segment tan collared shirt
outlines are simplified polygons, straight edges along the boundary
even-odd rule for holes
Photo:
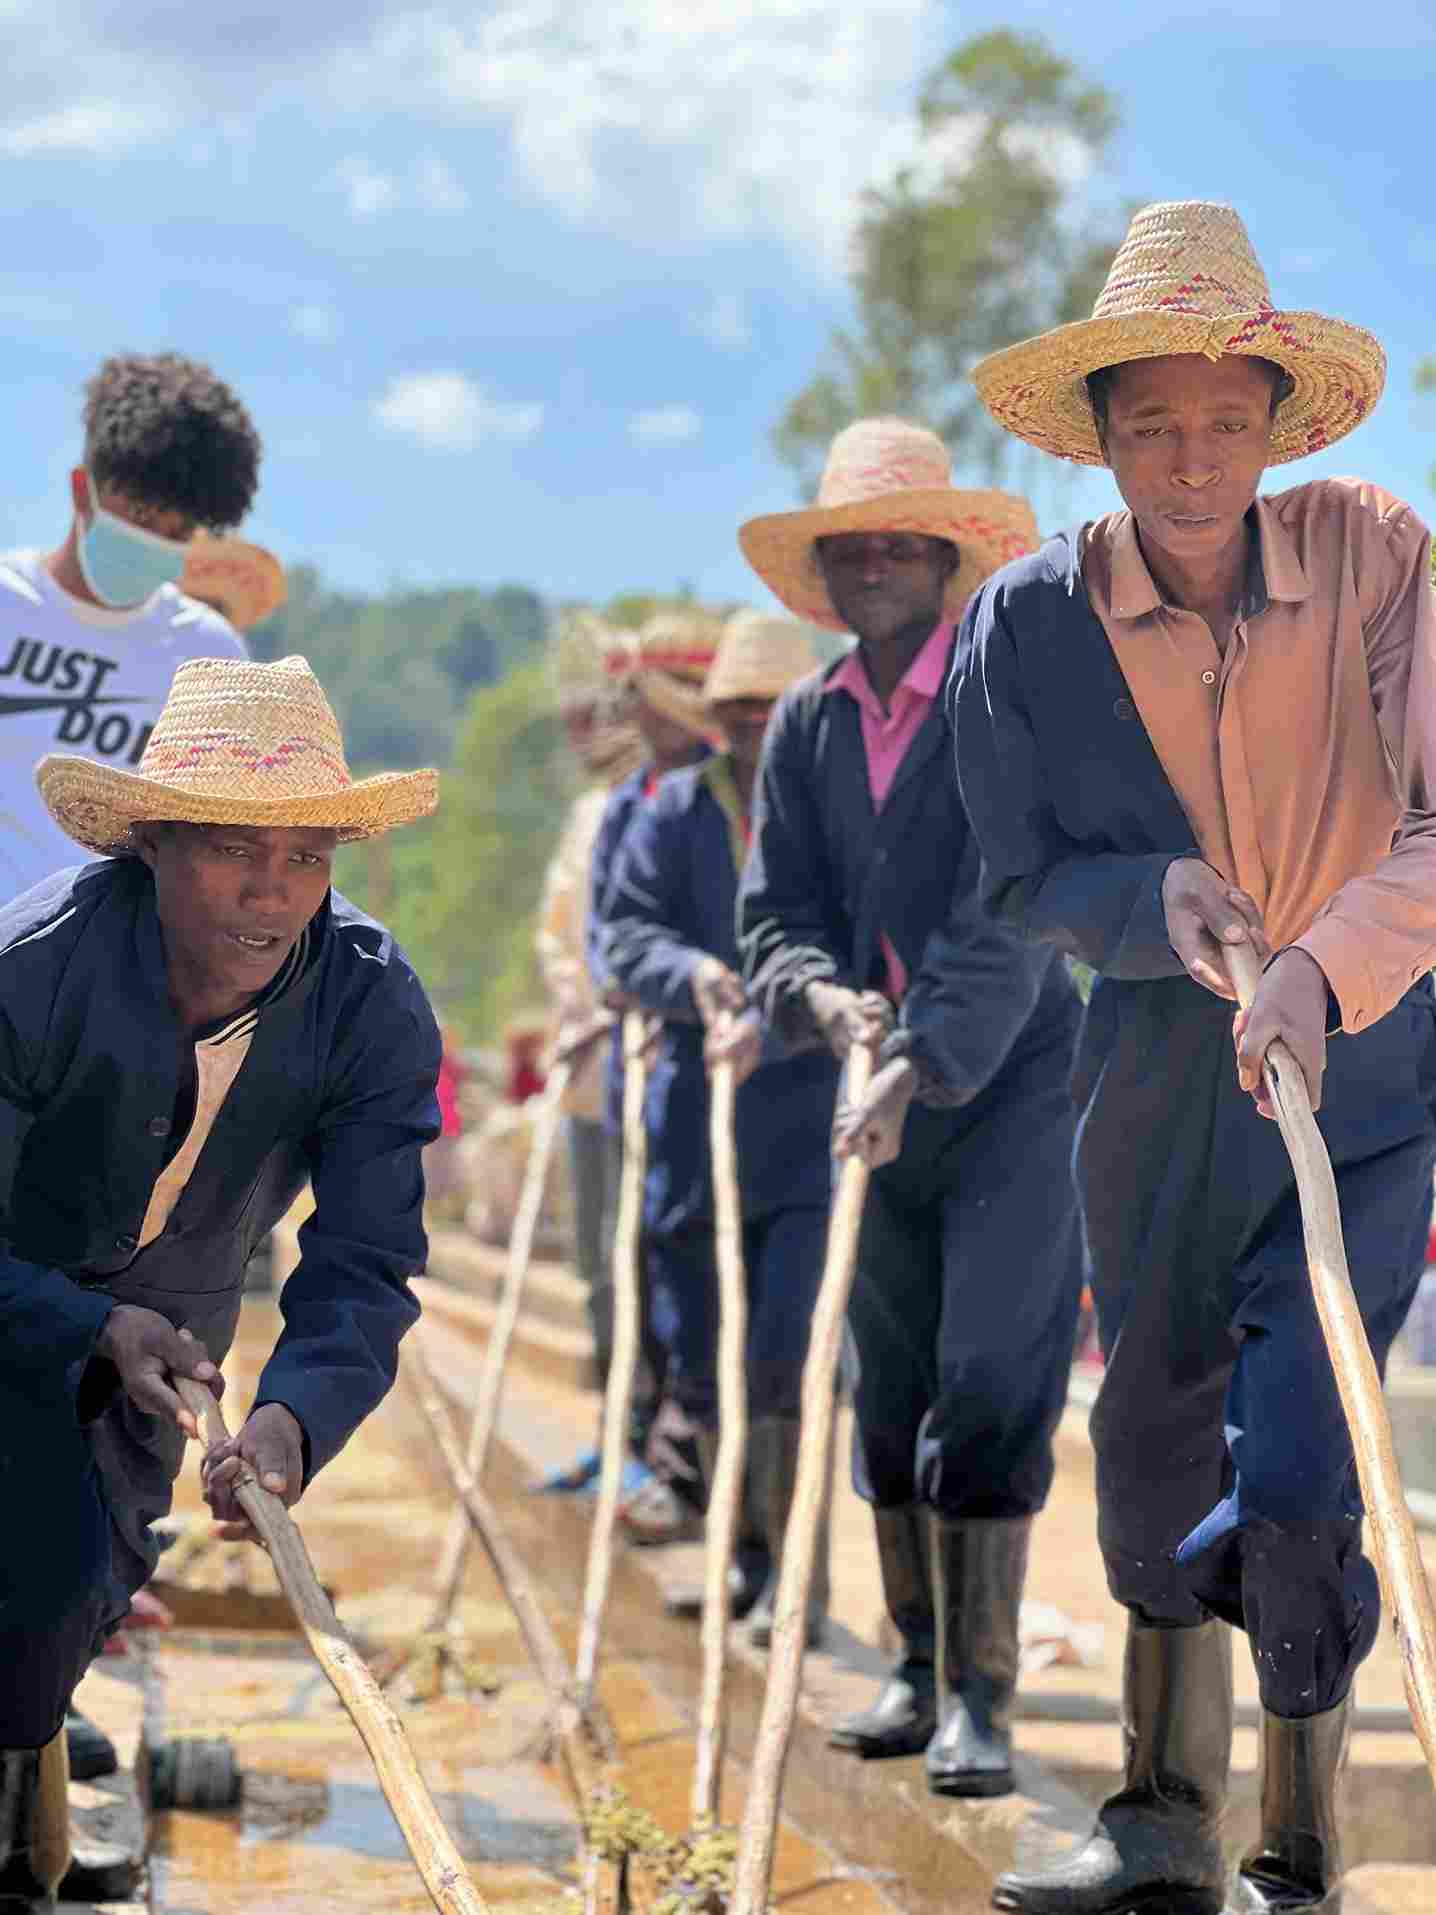
[[[1436,599],[1430,580],[1430,533],[1407,505],[1373,485],[1333,478],[1255,501],[1260,557],[1224,657],[1201,616],[1165,604],[1146,564],[1130,512],[1116,512],[1086,528],[1081,574],[1148,733],[1206,860],[1256,899],[1274,949],[1296,943],[1320,964],[1338,1001],[1345,1030],[1359,1031],[1381,1016],[1436,962]]]

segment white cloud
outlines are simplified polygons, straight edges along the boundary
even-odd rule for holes
[[[450,112],[489,116],[508,124],[520,173],[530,189],[575,219],[651,223],[656,209],[694,239],[775,231],[811,263],[832,271],[844,264],[856,197],[873,176],[872,157],[888,150],[910,120],[911,88],[924,56],[918,37],[930,0],[868,0],[858,9],[825,0],[495,0],[487,7],[415,13],[379,36],[375,58],[391,76],[402,71],[407,98],[427,90]]]
[[[752,325],[743,299],[738,293],[719,293],[708,307],[693,319],[693,329],[718,350],[741,352],[753,343]]]
[[[162,116],[153,110],[130,108],[116,102],[96,101],[72,104],[49,113],[22,121],[0,132],[0,151],[20,159],[61,152],[101,153],[131,145],[162,130],[164,123]]]
[[[289,315],[289,329],[297,337],[312,345],[327,346],[336,342],[342,329],[338,315],[330,307],[317,303],[304,303],[294,308]]]
[[[540,403],[516,403],[493,400],[479,383],[454,370],[406,373],[395,377],[373,408],[373,417],[384,430],[413,439],[435,451],[468,452],[491,438],[521,443],[535,437],[542,427],[545,407]]]
[[[334,170],[327,183],[345,193],[351,218],[362,223],[406,209],[441,215],[455,215],[465,212],[469,205],[469,193],[445,162],[432,150],[422,152],[403,173],[380,171],[362,155],[348,155]]]
[[[461,214],[467,210],[470,202],[468,192],[446,164],[436,153],[428,152],[421,156],[413,169],[412,190],[415,202],[425,210],[442,214]]]
[[[644,448],[667,447],[689,442],[699,436],[702,426],[701,415],[691,406],[676,404],[637,412],[629,419],[628,434],[633,443]]]
[[[350,155],[335,168],[331,181],[345,193],[351,218],[358,220],[367,220],[392,211],[399,205],[400,195],[397,181],[390,175],[379,172],[360,156]]]

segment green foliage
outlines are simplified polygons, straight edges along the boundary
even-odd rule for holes
[[[1416,369],[1414,381],[1416,390],[1422,393],[1436,391],[1436,354],[1420,362]],[[1433,467],[1430,474],[1430,483],[1436,488],[1436,467]],[[1433,580],[1436,580],[1436,552],[1433,552]]]
[[[340,889],[389,925],[409,953],[440,1011],[471,1042],[493,1033],[507,1016],[541,996],[533,951],[534,920],[545,870],[576,787],[574,766],[558,722],[544,660],[533,657],[495,685],[478,690],[466,708],[450,767],[442,774],[440,811],[420,825],[342,850],[335,876]]]
[[[1122,228],[1080,210],[1078,186],[1100,163],[1117,122],[1115,102],[1037,38],[1001,30],[970,39],[930,76],[917,103],[922,145],[920,164],[864,196],[852,278],[857,325],[831,341],[832,361],[791,402],[774,432],[775,449],[811,492],[832,435],[855,418],[888,411],[915,417],[939,431],[952,448],[996,478],[1013,444],[988,418],[967,378],[973,362],[991,351],[1089,313]]]
[[[271,660],[297,651],[307,657],[339,714],[351,763],[362,771],[448,761],[457,723],[472,690],[498,681],[512,666],[529,657],[545,635],[547,619],[542,599],[527,587],[506,584],[489,593],[466,587],[424,591],[398,590],[369,598],[330,590],[313,567],[297,566],[289,574],[289,601],[249,635],[254,656]]]

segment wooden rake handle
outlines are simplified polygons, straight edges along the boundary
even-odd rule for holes
[[[279,1580],[319,1664],[350,1715],[373,1760],[378,1779],[436,1909],[443,1915],[487,1915],[487,1907],[476,1889],[422,1779],[401,1722],[354,1646],[349,1642],[319,1582],[298,1529],[280,1498],[262,1487],[247,1466],[242,1466],[235,1488],[236,1500],[266,1545]],[[217,1401],[204,1385],[178,1375],[171,1379],[186,1408],[195,1415],[209,1447],[228,1440],[230,1434]]]
[[[1349,1275],[1334,1173],[1311,1107],[1304,1076],[1287,1046],[1278,1039],[1267,1049],[1263,1075],[1294,1170],[1314,1299],[1350,1433],[1377,1567],[1399,1645],[1408,1706],[1432,1775],[1436,1780],[1436,1617],[1418,1541],[1401,1482],[1382,1388]],[[1250,1008],[1260,981],[1261,965],[1250,944],[1226,948],[1225,959],[1241,1007]]]

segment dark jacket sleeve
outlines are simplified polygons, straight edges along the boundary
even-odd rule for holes
[[[1166,870],[1176,857],[1201,856],[1197,848],[1140,854],[1087,850],[1064,833],[1052,803],[1026,698],[1013,625],[1013,601],[1002,599],[1000,574],[973,597],[965,616],[948,693],[962,795],[982,854],[982,900],[990,913],[1025,938],[1050,944],[1116,979],[1135,980],[1182,975],[1183,968],[1169,942],[1161,893]]]
[[[591,854],[589,897],[585,929],[586,957],[591,980],[596,991],[604,991],[613,981],[607,959],[607,911],[616,861],[635,803],[628,780],[611,793],[601,818]]]
[[[699,1014],[692,990],[692,976],[706,953],[686,940],[680,927],[692,909],[685,910],[685,875],[689,864],[682,813],[672,792],[665,790],[639,811],[625,835],[607,895],[605,957],[612,978],[643,1007],[670,1021],[698,1022]]]
[[[752,818],[752,840],[737,898],[738,938],[745,981],[768,1026],[790,1052],[819,1047],[823,1041],[805,1005],[804,990],[813,981],[853,985],[823,906],[832,886],[811,760],[805,733],[805,708],[790,694],[779,705],[766,736]]]
[[[996,922],[983,910],[979,890],[979,857],[975,839],[969,831],[956,876],[949,918],[928,936],[919,966],[904,995],[898,1027],[881,1047],[880,1062],[903,1055],[917,1068],[919,1101],[946,1108],[961,1107],[982,1091],[998,1072],[1033,1013],[1054,953],[1028,944]]]
[[[436,1093],[441,1044],[432,1011],[416,978],[395,950],[380,989],[367,991],[350,1016],[308,1151],[316,1209],[299,1231],[300,1262],[285,1284],[279,1300],[285,1326],[261,1377],[255,1401],[283,1403],[299,1420],[306,1438],[306,1480],[332,1459],[394,1384],[400,1341],[420,1313],[408,1280],[423,1269],[428,1249],[423,1223],[422,1148],[440,1133]]]

